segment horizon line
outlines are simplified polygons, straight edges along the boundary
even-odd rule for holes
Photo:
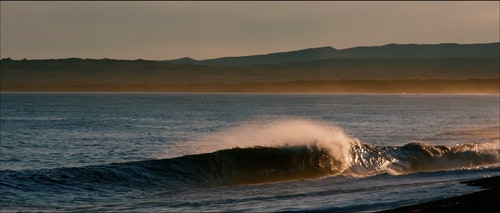
[[[381,45],[376,45],[370,46],[366,45],[349,47],[341,49],[337,49],[332,46],[328,46],[312,47],[292,50],[277,52],[272,52],[257,54],[246,55],[226,56],[222,56],[213,58],[201,59],[195,59],[191,57],[187,56],[171,59],[146,59],[142,58],[130,59],[108,58],[109,57],[99,58],[77,57],[53,58],[30,58],[14,59],[10,57],[4,57],[0,58],[0,60],[14,60],[18,61],[25,60],[55,60],[72,59],[95,60],[112,60],[135,61],[141,60],[148,61],[172,61],[184,59],[192,60],[200,62],[202,61],[222,59],[225,58],[252,57],[253,56],[263,56],[275,54],[284,53],[296,52],[306,50],[326,48],[331,48],[339,51],[357,48],[376,47],[381,47],[391,45],[472,45],[489,44],[500,43],[500,39],[499,41],[486,42],[472,43],[460,43],[452,42],[430,43],[388,43]]]

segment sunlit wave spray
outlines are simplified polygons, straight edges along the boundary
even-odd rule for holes
[[[197,140],[197,144],[201,153],[209,152],[236,147],[241,148],[246,148],[259,146],[262,147],[279,147],[283,148],[290,147],[306,147],[311,151],[323,151],[328,154],[327,160],[322,161],[324,167],[329,167],[337,173],[340,173],[350,167],[350,152],[352,142],[356,140],[346,135],[342,129],[331,123],[307,120],[305,119],[284,119],[270,122],[259,122],[247,123],[233,128],[227,131],[217,133],[209,135]]]

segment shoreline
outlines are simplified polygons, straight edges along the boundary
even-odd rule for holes
[[[492,176],[494,177],[489,177],[460,182],[460,184],[465,184],[468,186],[481,186],[481,190],[463,195],[455,196],[427,202],[395,208],[382,210],[376,212],[382,213],[405,212],[489,212],[500,207],[500,203],[498,201],[498,197],[500,194],[500,176]]]
[[[366,92],[208,92],[204,91],[200,92],[180,92],[158,91],[1,91],[0,89],[0,94],[248,94],[279,95],[345,95],[385,95],[389,96],[408,95],[423,95],[446,96],[460,95],[471,96],[496,96],[500,95],[500,93],[440,93],[436,93],[398,92],[388,93]]]
[[[291,81],[235,82],[189,83],[180,81],[175,83],[167,82],[144,82],[139,79],[137,81],[125,82],[114,79],[109,80],[109,82],[100,82],[98,83],[89,81],[75,82],[75,79],[67,79],[67,82],[59,82],[52,80],[29,82],[27,79],[22,82],[18,81],[1,81],[0,88],[0,92],[182,92],[211,93],[293,93],[381,93],[385,94],[404,93],[424,93],[437,94],[441,93],[452,94],[462,93],[477,94],[500,94],[500,79],[496,78],[494,79],[428,79],[372,80],[299,80]]]

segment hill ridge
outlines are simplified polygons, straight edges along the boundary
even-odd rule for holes
[[[378,46],[360,46],[342,49],[338,49],[328,46],[281,52],[242,56],[230,56],[201,60],[196,60],[188,57],[172,60],[165,60],[170,63],[186,64],[240,66],[263,64],[273,64],[305,62],[328,59],[363,58],[478,58],[491,57],[496,58],[500,57],[500,42],[491,42],[489,43],[461,44],[457,43],[421,44],[398,44],[394,43]]]

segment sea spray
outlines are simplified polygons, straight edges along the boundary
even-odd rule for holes
[[[354,139],[346,135],[342,129],[332,123],[316,121],[304,119],[282,119],[274,121],[262,121],[250,122],[237,126],[225,131],[210,134],[202,137],[191,142],[190,147],[196,147],[197,153],[204,153],[233,148],[247,148],[259,146],[264,147],[307,146],[311,149],[326,149],[332,162],[330,163],[335,166],[334,171],[341,172],[350,167],[350,159],[351,144]]]

